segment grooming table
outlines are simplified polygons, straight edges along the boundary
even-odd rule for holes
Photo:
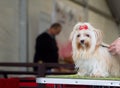
[[[82,85],[97,86],[103,86],[102,88],[104,88],[104,86],[109,86],[108,87],[112,86],[116,87],[120,87],[120,78],[100,78],[86,77],[81,77],[77,75],[60,75],[54,76],[56,75],[50,75],[52,76],[41,77],[37,78],[36,81],[38,84],[53,84],[58,85],[56,84],[64,85],[62,84],[73,85]],[[53,88],[58,88],[56,86]],[[63,86],[59,87],[62,88],[62,87]]]

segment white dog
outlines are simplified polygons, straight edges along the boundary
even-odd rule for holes
[[[76,68],[78,68],[78,74],[81,76],[85,76],[102,77],[110,77],[108,76],[115,77],[120,77],[120,60],[119,56],[113,56],[110,54],[106,45],[102,43],[102,32],[100,30],[96,29],[91,25],[88,23],[77,23],[74,27],[72,32],[70,36],[70,38],[72,41],[73,58]]]

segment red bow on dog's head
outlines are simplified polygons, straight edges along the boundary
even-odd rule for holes
[[[79,30],[87,30],[88,28],[88,26],[86,25],[81,25],[79,28]]]

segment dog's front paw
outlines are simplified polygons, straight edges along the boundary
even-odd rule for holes
[[[90,77],[99,77],[97,78],[102,77],[104,77],[100,74],[91,74]]]
[[[99,77],[97,78],[102,77],[108,77],[109,75],[108,74],[104,74],[100,73],[96,72],[98,73],[93,73],[89,75],[92,77]]]
[[[85,76],[85,74],[80,72],[78,72],[77,75],[81,76]]]

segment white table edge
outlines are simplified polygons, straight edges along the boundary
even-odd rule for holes
[[[65,78],[53,78],[39,77],[40,78],[36,78],[36,83],[41,84],[64,84],[77,85],[88,85],[101,86],[119,86],[120,88],[120,81],[106,80],[101,80],[87,79],[79,79]]]

